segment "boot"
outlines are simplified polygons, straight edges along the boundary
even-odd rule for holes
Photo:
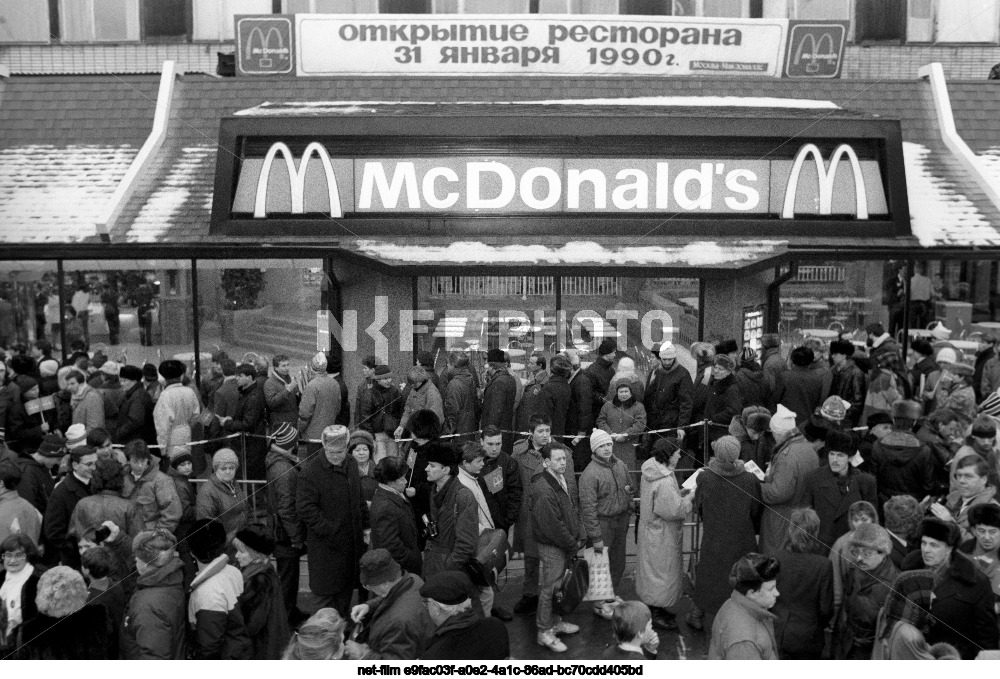
[[[513,610],[515,614],[522,615],[532,614],[536,612],[538,604],[538,595],[533,596],[522,596],[520,600],[515,605]]]
[[[675,631],[679,628],[676,622],[676,616],[667,609],[659,607],[651,607],[652,621],[654,629],[665,631]]]

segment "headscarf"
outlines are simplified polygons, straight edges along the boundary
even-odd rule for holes
[[[934,582],[934,571],[929,568],[901,573],[891,587],[883,608],[882,627],[877,630],[877,638],[881,639],[887,637],[895,622],[901,621],[909,624],[926,634],[933,620],[930,612]]]

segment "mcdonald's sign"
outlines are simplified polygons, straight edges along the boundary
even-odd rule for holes
[[[236,26],[235,31],[237,75],[259,75],[292,74],[294,70],[294,32],[292,15],[276,15],[267,17],[255,16],[235,16]]]
[[[790,21],[785,60],[784,76],[794,78],[839,78],[848,28],[847,22],[804,22]]]
[[[832,215],[834,185],[840,160],[846,156],[850,164],[854,181],[854,192],[856,207],[856,219],[867,220],[869,216],[867,191],[860,161],[853,148],[845,143],[836,148],[831,157],[828,168],[824,166],[821,152],[816,145],[810,143],[802,146],[795,157],[786,187],[781,215],[785,220],[795,218],[795,203],[803,166],[807,159],[811,158],[815,164],[818,182],[819,198],[818,215]]]

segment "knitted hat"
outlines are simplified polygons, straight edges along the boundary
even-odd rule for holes
[[[973,506],[968,512],[968,519],[970,527],[974,527],[979,525],[1000,528],[1000,506],[990,503]]]
[[[891,538],[887,530],[876,524],[864,523],[854,529],[851,535],[850,543],[852,547],[861,548],[873,549],[884,555],[887,555],[892,552],[892,545]]]
[[[790,410],[782,404],[779,404],[775,413],[771,418],[770,423],[770,429],[773,434],[778,435],[786,433],[795,428],[796,413]]]
[[[635,396],[634,387],[633,389],[632,381],[637,378],[636,373],[617,373],[612,379],[609,386],[608,395],[612,397],[617,397],[617,390],[622,386],[629,388],[631,396]]]
[[[213,472],[223,464],[234,464],[239,466],[239,460],[237,454],[232,449],[226,448],[222,448],[215,453],[212,458],[212,466]]]
[[[378,548],[367,552],[361,557],[359,565],[360,569],[360,579],[362,586],[368,588],[387,583],[393,582],[401,576],[401,568],[386,548]]]
[[[757,355],[755,350],[748,345],[744,345],[740,353],[740,362],[750,362],[756,360]]]
[[[920,531],[920,536],[929,538],[943,542],[952,548],[957,547],[961,539],[961,532],[957,524],[943,521],[937,518],[925,518],[921,524]]]
[[[427,461],[436,463],[440,465],[450,467],[458,464],[459,457],[451,447],[445,444],[438,442],[431,442],[426,445],[423,450]]]
[[[853,343],[845,340],[836,340],[830,343],[829,352],[831,356],[834,354],[838,354],[850,357],[855,353],[855,347]]]
[[[716,355],[723,354],[738,353],[739,349],[735,339],[729,339],[721,342],[715,346]]]
[[[613,440],[610,434],[601,429],[594,429],[590,437],[590,446],[592,451],[596,451],[600,446],[608,444],[613,444]]]
[[[850,403],[846,401],[838,396],[833,395],[827,398],[824,402],[820,410],[820,414],[827,419],[837,422],[843,421],[846,416]]]
[[[256,529],[252,528],[244,528],[236,533],[235,537],[247,547],[265,556],[270,556],[274,551],[275,544],[273,539]]]
[[[739,441],[734,436],[726,435],[718,439],[711,444],[712,450],[721,463],[732,464],[739,458],[741,446]]]
[[[381,379],[392,376],[392,371],[389,366],[382,364],[384,365],[376,365],[374,369],[374,375],[375,379]]]
[[[298,438],[299,433],[297,429],[289,423],[284,422],[277,425],[271,433],[273,443],[284,449],[289,449],[293,448]]]
[[[885,635],[893,628],[895,621],[903,621],[924,632],[927,631],[933,619],[930,613],[933,598],[934,580],[934,573],[932,569],[922,569],[900,573],[890,588],[884,604],[884,613],[887,623]]]
[[[717,354],[714,360],[714,366],[723,368],[731,372],[735,370],[735,364],[732,358],[726,354]]]
[[[71,450],[86,445],[86,427],[81,422],[70,426],[66,432],[66,447]]]
[[[997,432],[995,421],[988,416],[978,415],[972,424],[971,435],[980,438],[992,438],[996,436]]]
[[[120,373],[121,368],[120,364],[114,361],[109,360],[104,363],[100,368],[100,372],[113,377],[118,377]]]
[[[978,410],[981,414],[992,417],[1000,417],[1000,390],[989,394],[980,405]]]
[[[893,497],[886,501],[883,507],[885,518],[885,527],[892,532],[907,539],[913,536],[922,518],[923,513],[917,500],[909,495],[904,494]]]
[[[948,367],[949,371],[958,376],[972,377],[974,374],[974,367],[964,363],[953,363]]]
[[[677,359],[677,350],[675,345],[670,342],[666,342],[659,348],[659,357],[664,360]]]
[[[488,363],[506,363],[506,357],[504,351],[498,348],[491,348],[487,353],[487,357],[486,359]]]
[[[321,439],[324,445],[329,444],[335,446],[337,450],[345,450],[349,441],[350,433],[347,427],[342,425],[335,424],[325,427],[321,434]]]
[[[471,598],[471,592],[473,588],[472,582],[466,574],[460,571],[451,570],[435,574],[428,578],[419,591],[420,596],[447,605],[454,605],[459,604]]]
[[[313,370],[320,373],[326,369],[327,361],[327,357],[325,352],[318,352],[311,360],[310,365]]]
[[[143,373],[141,369],[132,365],[125,365],[120,368],[119,374],[120,378],[132,380],[137,382],[141,381],[143,377]]]
[[[617,343],[615,339],[606,336],[599,345],[597,352],[599,356],[604,356],[609,354],[613,354],[617,352]]]
[[[193,462],[193,454],[185,447],[180,449],[177,453],[170,456],[170,465],[174,470],[178,469],[180,465],[186,462]]]
[[[359,429],[351,433],[348,445],[348,453],[352,452],[355,447],[362,444],[367,445],[370,453],[374,455],[375,447],[375,443],[373,435],[365,430]]]
[[[157,369],[155,365],[149,363],[145,363],[142,368],[142,375],[144,380],[152,382],[153,381],[157,381],[158,377]]]
[[[166,380],[173,380],[180,379],[185,374],[186,370],[185,364],[178,360],[174,359],[169,359],[160,363],[158,370],[159,374]]]
[[[948,340],[952,334],[951,330],[947,328],[942,322],[937,322],[931,327],[930,332],[931,336],[938,340]]]
[[[951,363],[953,364],[958,362],[958,357],[956,352],[953,348],[945,347],[938,351],[936,358],[937,363]]]
[[[39,373],[42,378],[47,377],[54,376],[58,373],[59,365],[57,361],[53,359],[48,359],[40,362],[39,367]]]
[[[65,448],[66,442],[58,433],[51,433],[44,436],[36,452],[44,457],[53,458],[60,458],[66,453]]]

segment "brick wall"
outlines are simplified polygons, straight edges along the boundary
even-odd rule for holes
[[[0,64],[7,66],[14,75],[45,74],[143,73],[159,73],[162,62],[172,58],[187,72],[215,73],[218,52],[233,52],[233,43],[210,43],[182,44],[63,45],[16,45],[0,47]],[[1000,62],[1000,46],[865,46],[849,45],[846,52],[843,77],[849,79],[875,79],[908,80],[916,78],[918,67],[934,61],[942,62],[947,78],[953,80],[984,80],[991,67]]]

